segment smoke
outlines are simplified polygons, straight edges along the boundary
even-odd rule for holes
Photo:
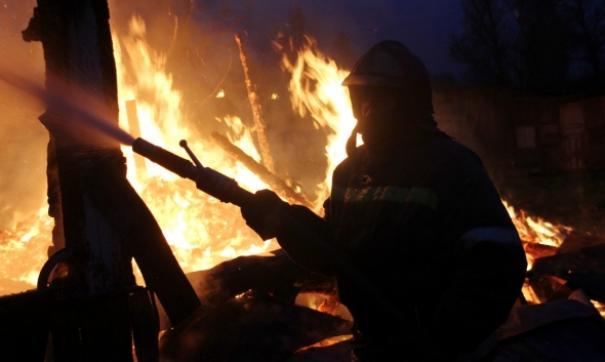
[[[38,102],[19,93],[5,83],[0,82],[0,112],[2,116],[0,123],[0,143],[2,147],[0,154],[0,231],[10,227],[17,223],[35,217],[35,213],[42,205],[46,188],[46,178],[45,174],[47,133],[42,125],[36,119],[43,111],[43,107]],[[9,64],[19,67],[15,69],[41,81],[43,80],[43,57],[40,45],[22,41],[21,31],[26,28],[35,3],[33,0],[1,0],[0,5],[0,64]]]

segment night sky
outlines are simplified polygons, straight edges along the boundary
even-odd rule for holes
[[[390,38],[402,41],[414,52],[422,58],[431,72],[435,74],[450,72],[454,73],[460,68],[451,61],[448,52],[448,44],[453,34],[459,30],[462,17],[459,2],[455,0],[377,0],[373,1],[361,0],[352,1],[342,0],[333,1],[329,2],[334,6],[334,12],[328,12],[335,15],[340,9],[346,9],[342,12],[348,12],[353,19],[352,33],[352,39],[360,38],[362,46],[368,47],[373,43],[383,39]],[[306,2],[323,13],[327,5],[320,5],[326,1],[312,0]]]
[[[356,58],[374,43],[388,38],[402,41],[425,62],[430,71],[434,74],[452,73],[458,74],[460,66],[451,61],[448,51],[448,43],[454,33],[460,30],[461,16],[460,0],[278,0],[196,0],[200,10],[197,16],[200,22],[207,23],[217,21],[216,13],[224,14],[226,7],[232,14],[229,26],[247,31],[257,42],[259,47],[273,37],[289,20],[290,15],[298,5],[302,9],[305,20],[305,32],[318,39],[320,48],[328,51],[334,38],[341,32],[349,37]],[[219,27],[225,24],[217,23]]]

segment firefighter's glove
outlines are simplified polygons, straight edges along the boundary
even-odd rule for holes
[[[248,226],[255,230],[258,235],[264,240],[272,239],[278,235],[279,231],[285,224],[288,212],[289,204],[283,201],[273,192],[269,190],[262,190],[255,193],[249,203],[241,208],[241,212]]]

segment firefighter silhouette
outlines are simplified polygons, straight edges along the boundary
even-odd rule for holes
[[[476,155],[440,131],[433,118],[432,91],[428,73],[422,62],[403,45],[395,41],[384,41],[372,47],[358,62],[344,84],[350,91],[353,110],[358,122],[347,147],[348,157],[335,169],[331,194],[324,204],[325,217],[321,218],[302,206],[287,204],[271,191],[258,191],[250,204],[241,209],[248,225],[264,239],[276,237],[282,247],[295,262],[311,270],[336,277],[341,300],[350,309],[355,321],[355,359],[365,361],[407,360],[453,360],[471,351],[504,321],[518,296],[524,279],[526,263],[520,240],[496,190]],[[354,144],[358,132],[363,138],[363,146]]]

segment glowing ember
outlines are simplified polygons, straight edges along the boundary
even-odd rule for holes
[[[350,334],[345,335],[341,335],[327,338],[311,345],[301,348],[294,353],[301,353],[308,350],[316,348],[325,348],[344,342],[351,340],[355,337]]]
[[[353,318],[349,311],[345,306],[341,304],[338,298],[335,294],[319,293],[306,293],[302,292],[296,297],[295,304],[338,317],[343,319],[352,321]]]
[[[591,301],[594,306],[599,312],[604,319],[605,317],[605,304],[601,303],[597,301]]]

